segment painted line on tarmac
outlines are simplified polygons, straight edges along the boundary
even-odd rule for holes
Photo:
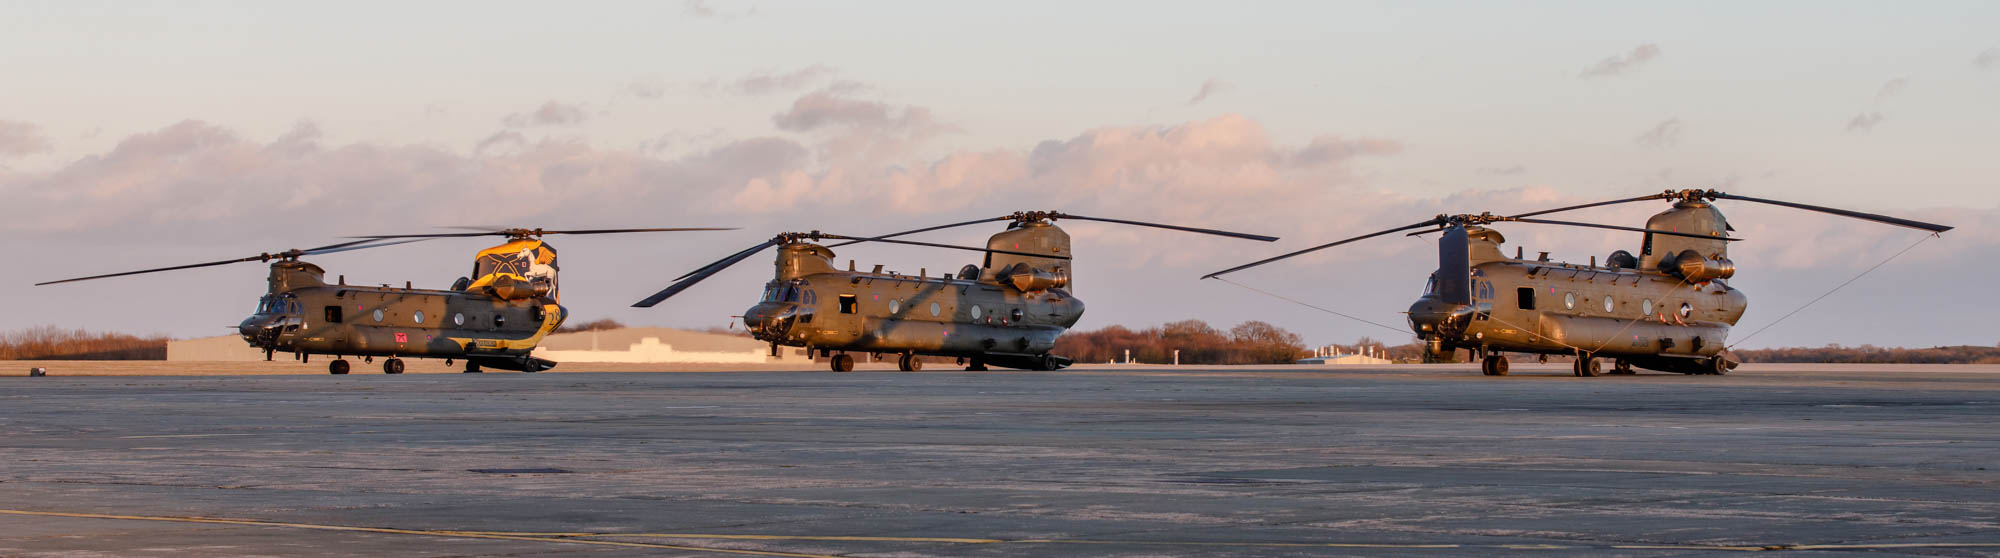
[[[420,530],[272,521],[267,520],[182,516],[151,516],[58,512],[0,509],[0,514],[30,516],[236,525],[454,538],[465,538],[681,550],[746,555],[810,558],[840,558],[830,555],[604,540],[618,538],[660,538],[702,540],[940,543],[980,545],[1114,545],[1203,547],[1434,550],[1463,549],[1542,550],[1612,549],[1623,550],[1675,550],[1761,552],[1833,550],[1875,550],[1940,548],[2000,548],[2000,543],[1945,543],[1810,544],[1754,545],[1745,546],[1689,544],[1683,545],[1496,544],[1340,543],[1221,541],[1040,539],[1006,539],[939,537],[836,536],[748,534],[567,532]]]
[[[214,524],[266,527],[280,527],[317,530],[424,536],[448,538],[463,538],[628,547],[708,552],[743,555],[770,556],[798,558],[841,558],[828,555],[718,548],[650,543],[642,543],[571,538],[513,535],[467,532],[399,529],[237,519],[163,516],[148,516],[8,510],[0,510],[0,514],[30,516]]]

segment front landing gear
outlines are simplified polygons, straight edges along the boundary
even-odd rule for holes
[[[1491,376],[1504,376],[1508,375],[1509,365],[1508,359],[1502,355],[1494,354],[1483,358],[1481,364],[1481,370],[1484,375]]]
[[[1615,375],[1635,375],[1636,373],[1631,363],[1619,358],[1615,363],[1611,373]]]
[[[463,373],[474,374],[483,372],[479,364],[469,359],[465,363]]]
[[[909,372],[920,371],[922,368],[922,362],[916,355],[910,354],[905,354],[900,356],[898,363],[899,370]]]
[[[854,357],[845,353],[832,355],[829,360],[831,369],[836,372],[851,372],[854,368]]]
[[[384,361],[383,368],[385,374],[402,374],[405,369],[405,364],[401,359],[392,357]]]
[[[329,373],[335,375],[344,375],[348,374],[351,368],[351,364],[347,361],[343,359],[337,359],[329,363]]]
[[[974,357],[965,368],[966,371],[989,371],[984,361]]]

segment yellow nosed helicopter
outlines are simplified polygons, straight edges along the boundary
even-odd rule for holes
[[[1725,282],[1735,274],[1735,264],[1726,256],[1731,228],[1712,200],[1736,200],[1819,212],[1916,229],[1938,234],[1952,227],[1873,214],[1703,190],[1689,189],[1506,216],[1490,215],[1440,215],[1426,221],[1325,244],[1205,275],[1212,278],[1303,254],[1392,233],[1422,229],[1410,236],[1440,232],[1438,269],[1433,273],[1423,295],[1408,311],[1411,330],[1426,343],[1427,359],[1448,360],[1456,349],[1468,349],[1480,358],[1484,375],[1507,375],[1506,352],[1575,355],[1574,375],[1597,376],[1605,372],[1600,358],[1614,358],[1613,373],[1631,374],[1634,367],[1688,374],[1724,374],[1739,363],[1725,350],[1725,337],[1747,308],[1747,296]],[[1561,225],[1644,232],[1638,257],[1624,250],[1614,251],[1600,267],[1593,256],[1590,265],[1550,262],[1545,252],[1535,260],[1505,256],[1499,248],[1505,237],[1485,225],[1502,222]],[[1536,219],[1539,215],[1626,203],[1671,199],[1673,207],[1650,218],[1644,228]]]
[[[774,355],[779,345],[802,347],[828,357],[833,371],[852,371],[855,359],[848,353],[897,354],[902,371],[920,370],[922,355],[956,357],[972,371],[990,366],[1052,371],[1069,365],[1072,360],[1051,353],[1056,337],[1080,320],[1085,305],[1069,292],[1072,282],[1070,236],[1053,222],[1062,219],[1109,222],[1272,242],[1276,237],[1040,211],[1033,211],[871,237],[852,237],[818,233],[785,233],[676,279],[676,283],[634,305],[648,308],[765,249],[777,246],[776,275],[765,286],[763,297],[742,316],[753,337],[771,343]],[[860,242],[881,242],[985,252],[983,263],[966,265],[955,275],[885,273],[879,264],[870,272],[857,271],[851,259],[845,271],[835,268],[832,248]],[[976,224],[1009,221],[1008,229],[990,237],[986,249],[897,240],[892,237]],[[825,239],[848,241],[827,246],[814,242]]]
[[[274,353],[290,353],[303,362],[313,354],[334,355],[328,372],[347,375],[352,365],[341,357],[384,358],[383,372],[396,375],[404,371],[403,357],[463,359],[466,372],[480,372],[482,367],[530,372],[551,368],[557,363],[529,355],[542,338],[560,326],[568,311],[560,305],[556,249],[541,240],[542,235],[731,230],[715,228],[651,228],[578,230],[510,229],[460,233],[371,236],[343,243],[226,260],[44,282],[36,286],[248,262],[270,262],[269,285],[254,314],[239,323],[238,331],[252,347],[263,350],[268,361]],[[478,252],[471,276],[461,278],[448,290],[347,285],[343,277],[332,285],[324,281],[325,270],[301,257],[394,245],[437,238],[504,235],[508,242]]]

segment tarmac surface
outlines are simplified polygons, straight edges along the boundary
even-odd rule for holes
[[[723,556],[1193,556],[1460,555],[1687,556],[1741,553],[2000,556],[2000,366],[1748,366],[1728,376],[1572,377],[1556,366],[1516,366],[1514,376],[1489,379],[1464,366],[1377,367],[1087,367],[1059,372],[748,372],[64,377],[0,377],[0,556]]]

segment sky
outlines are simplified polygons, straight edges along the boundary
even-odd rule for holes
[[[257,263],[39,288],[32,282],[330,244],[347,235],[431,232],[450,226],[573,228],[723,226],[741,231],[557,238],[571,319],[685,327],[725,326],[752,303],[771,272],[761,255],[652,310],[628,307],[673,277],[788,230],[865,235],[1037,209],[1283,236],[1272,245],[1089,222],[1062,223],[1075,238],[1076,295],[1089,303],[1081,328],[1200,319],[1222,326],[1264,319],[1320,343],[1409,339],[1401,316],[1435,264],[1434,244],[1397,235],[1230,276],[1239,283],[1394,328],[1336,316],[1200,275],[1279,253],[1450,213],[1513,212],[1694,187],[1929,220],[1959,227],[1943,236],[1737,201],[1720,205],[1745,240],[1730,249],[1751,308],[1731,338],[1742,347],[1845,345],[1919,346],[2000,343],[1980,297],[2000,265],[2000,26],[2000,4],[1989,2],[1266,2],[706,2],[590,3],[4,2],[0,31],[0,225],[25,268],[1,294],[0,331],[45,325],[193,337],[224,333],[253,308],[266,274]],[[444,287],[467,270],[482,240],[442,240],[311,258],[349,282]],[[1503,225],[1512,246],[1579,263],[1639,244],[1636,234]],[[976,254],[866,245],[839,249],[839,259],[906,272],[956,270]],[[1575,212],[1568,217],[1638,227],[1662,202]],[[927,241],[978,244],[998,226],[926,234]]]

